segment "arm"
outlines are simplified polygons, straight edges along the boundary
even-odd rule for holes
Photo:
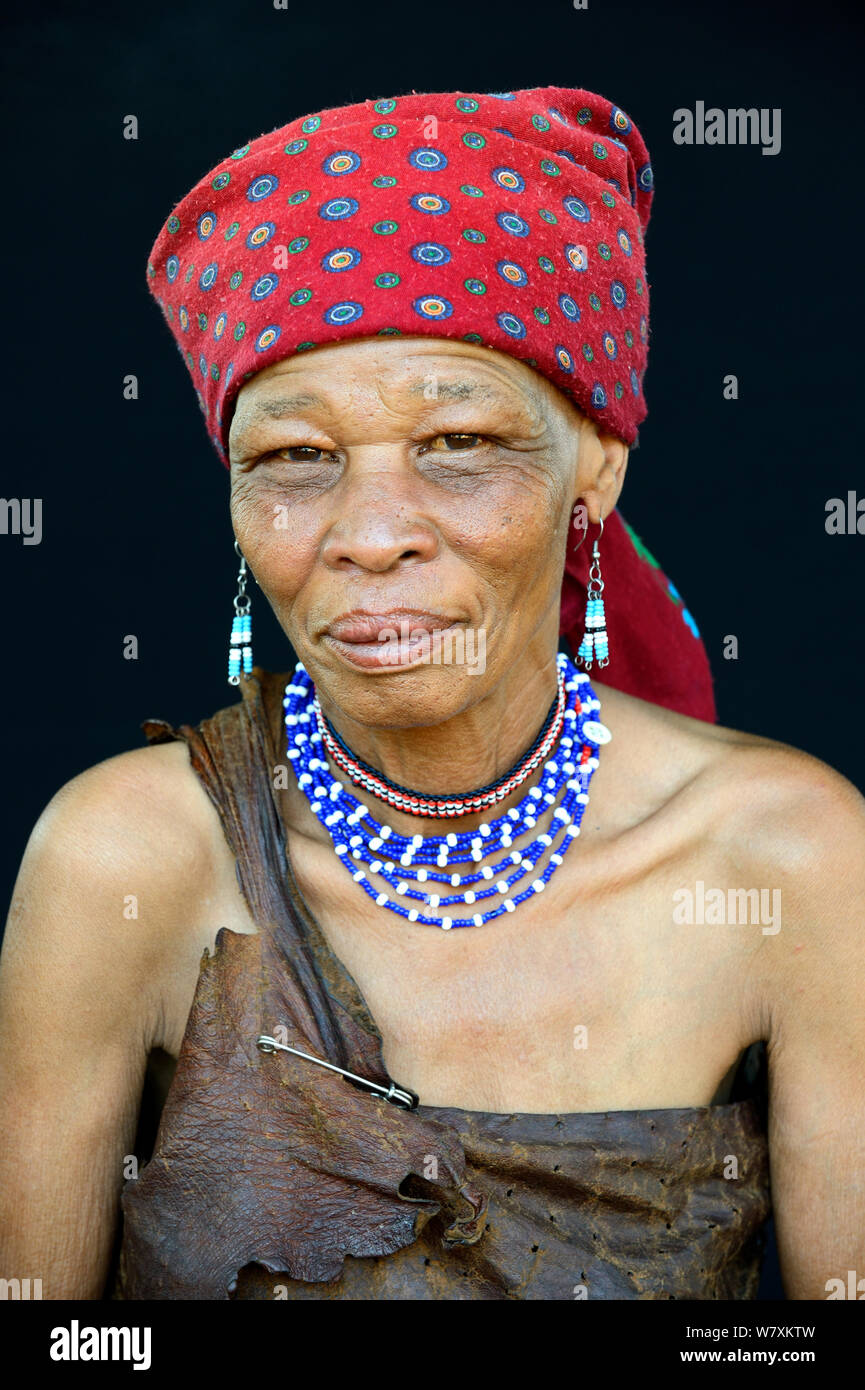
[[[30,838],[15,887],[0,966],[0,1278],[41,1279],[45,1299],[101,1297],[116,1228],[124,1156],[132,1153],[144,1073],[149,1050],[164,1043],[173,925],[199,883],[194,832],[177,801],[178,754],[186,762],[185,747],[140,749],[95,766],[65,786],[43,812]]]
[[[770,780],[772,805],[763,807],[761,839],[772,829],[771,884],[781,889],[782,925],[776,936],[765,938],[756,962],[766,1007],[770,1089],[770,1164],[776,1228],[785,1292],[790,1299],[827,1299],[827,1281],[840,1278],[847,1286],[848,1270],[865,1279],[865,801],[852,784],[824,764],[801,753],[785,757],[782,776]]]

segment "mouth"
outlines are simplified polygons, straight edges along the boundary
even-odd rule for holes
[[[358,610],[342,615],[328,624],[321,638],[333,652],[353,666],[367,670],[389,670],[410,668],[428,662],[435,643],[441,640],[438,635],[462,625],[450,617],[429,611],[400,609],[385,613],[372,613]]]

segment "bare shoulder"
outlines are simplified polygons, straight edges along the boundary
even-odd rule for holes
[[[851,781],[832,766],[809,753],[781,741],[694,719],[603,687],[602,713],[622,736],[620,743],[639,750],[635,763],[672,794],[687,795],[689,805],[697,807],[715,842],[724,845],[730,867],[744,877],[758,875],[763,883],[785,888],[791,908],[787,921],[804,933],[820,924],[824,932],[856,934],[858,946],[861,930],[854,922],[865,914],[865,798]]]
[[[0,1223],[3,1263],[44,1273],[49,1297],[100,1298],[107,1275],[124,1172],[121,1157],[132,1153],[148,1056],[157,1046],[177,1056],[215,914],[232,906],[222,883],[233,862],[223,848],[220,821],[190,765],[185,743],[167,743],[124,753],[89,768],[63,786],[44,809],[29,838],[14,889],[0,964]]]
[[[217,926],[210,921],[226,893],[238,893],[218,814],[190,765],[186,743],[176,741],[123,752],[83,771],[60,788],[43,810],[30,836],[13,893],[3,951],[5,974],[12,973],[21,989],[28,978],[48,980],[61,973],[82,1006],[92,999],[105,1018],[138,1015],[144,1047],[165,1045],[160,1033],[173,1014],[170,997],[176,983],[197,975],[202,950],[211,945]]]
[[[192,770],[185,743],[178,741],[129,750],[89,767],[61,787],[42,812],[31,835],[28,851],[40,854],[46,868],[61,872],[78,868],[113,885],[141,886],[150,900],[164,908],[171,900],[195,893],[213,872],[219,817]]]

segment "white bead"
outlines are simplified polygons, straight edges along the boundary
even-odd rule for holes
[[[409,890],[409,884],[404,881],[400,881],[396,887],[396,892],[401,895],[405,895]]]
[[[561,855],[555,853],[550,856],[550,862],[557,866],[562,864],[563,860]]]
[[[474,837],[470,843],[473,850],[481,849],[482,845],[482,841],[480,837]]]
[[[384,866],[386,873],[390,874],[394,873],[396,867],[395,863],[391,861],[387,861]]]
[[[452,919],[448,917],[442,918],[441,925],[442,929],[447,930],[452,929]]]
[[[608,743],[612,738],[612,734],[607,726],[597,721],[591,720],[584,723],[582,729],[583,736],[591,742],[601,745]]]
[[[426,881],[428,876],[428,870],[422,868],[417,871],[417,881],[422,882]]]
[[[502,894],[507,893],[509,886],[506,880],[499,880],[496,885],[497,891]]]
[[[373,860],[369,866],[370,872],[377,873],[381,872],[382,866],[382,862],[377,860]]]
[[[382,825],[380,832],[382,839],[388,839],[393,832],[391,827],[387,825]]]
[[[359,882],[363,880],[366,876],[363,870],[358,870],[352,874],[354,881]]]
[[[352,847],[360,846],[363,842],[363,837],[359,835],[355,835],[350,838],[349,843]]]
[[[383,842],[380,837],[375,837],[370,840],[369,845],[370,849],[375,851],[381,848]]]
[[[455,833],[451,832],[446,835],[445,839],[447,844],[452,847],[457,846],[457,837]]]
[[[428,902],[430,907],[435,908],[439,906],[440,900],[440,896],[436,894],[430,894],[428,897]]]
[[[512,820],[516,821],[519,820],[519,813],[515,808],[511,808],[507,813],[508,817]]]
[[[486,837],[490,836],[491,832],[490,826],[485,823],[481,823],[478,828],[479,832],[481,836]]]
[[[376,905],[382,906],[386,904],[388,900],[386,894],[382,892],[383,893],[378,894],[375,900]]]
[[[546,885],[542,880],[538,879],[533,882],[532,885],[533,890],[535,893],[539,893],[543,891]]]
[[[308,773],[302,773],[298,779],[298,786],[303,787],[309,785],[313,780],[312,776]]]
[[[400,856],[400,864],[407,867],[411,865],[413,861],[412,853],[406,852]]]
[[[411,909],[408,914],[408,920],[413,922],[417,921],[419,914],[417,909]]]
[[[539,842],[544,845],[548,847],[553,844],[552,838],[546,834],[542,834],[539,838]]]
[[[477,849],[471,851],[471,859],[477,863],[481,861],[483,854],[481,850]]]
[[[464,901],[468,904],[474,903],[476,899],[475,893],[471,890],[467,890],[464,895]]]
[[[450,880],[452,886],[458,886],[460,882],[460,878],[459,874],[455,873],[451,875]]]
[[[491,880],[494,876],[494,872],[492,868],[488,866],[482,866],[481,873],[484,879]]]
[[[513,863],[517,865],[521,863],[522,856],[519,851],[512,851],[509,857]]]
[[[554,816],[566,823],[569,823],[571,819],[570,815],[564,808],[560,807],[554,812]]]
[[[419,834],[415,834],[412,838],[412,845],[416,848],[421,848],[424,842],[423,837]]]
[[[520,861],[521,863],[521,867],[527,871],[532,871],[535,866],[533,862],[525,858]]]
[[[568,825],[566,833],[572,838],[577,837],[580,833],[580,827],[576,825]]]
[[[446,867],[448,863],[447,855],[441,852],[437,858],[436,863],[438,867]]]
[[[348,851],[347,845],[341,843],[336,845],[335,846],[335,851],[339,856],[345,855]]]
[[[483,917],[479,914],[475,914],[473,917],[473,921],[476,926],[480,926],[483,925]]]
[[[515,905],[510,899],[506,899],[504,903],[505,909],[509,912],[513,912],[515,909]]]

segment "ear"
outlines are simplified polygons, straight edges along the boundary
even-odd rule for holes
[[[589,521],[597,525],[602,515],[605,519],[615,508],[624,483],[630,449],[626,443],[611,433],[599,430],[593,421],[587,420],[587,427],[582,434],[580,456],[576,479],[577,493],[573,503],[581,499],[586,507]]]

